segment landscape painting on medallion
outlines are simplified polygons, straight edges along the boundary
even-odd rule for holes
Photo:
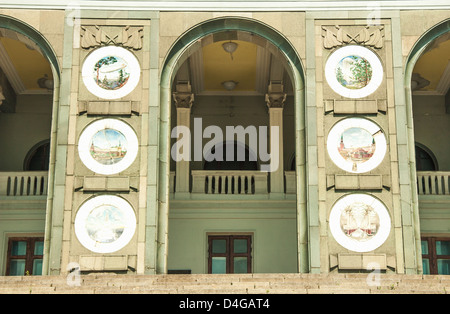
[[[111,243],[119,239],[124,231],[125,227],[125,221],[123,212],[116,207],[112,205],[102,205],[95,208],[91,211],[86,220],[86,230],[88,234],[91,239],[97,242],[104,243]]]
[[[371,158],[374,154],[376,149],[375,137],[366,130],[362,128],[356,127],[351,128],[347,129],[341,134],[340,141],[338,145],[338,150],[340,155],[348,162],[353,162],[352,171],[357,171],[357,165],[365,162]]]
[[[355,202],[348,206],[342,211],[340,219],[340,223],[341,229],[347,237],[360,242],[367,241],[374,237],[377,233],[380,226],[380,221],[379,217],[377,213],[370,205],[360,202]]]
[[[355,55],[347,56],[340,60],[336,66],[336,72],[335,72],[337,81],[344,87],[351,89],[360,89],[365,87],[369,84],[372,77],[372,68],[369,62],[364,58]]]
[[[90,146],[90,153],[93,159],[101,164],[106,165],[112,165],[117,163],[121,161],[125,156],[127,152],[127,148],[128,144],[127,140],[124,135],[120,132],[116,130],[112,129],[104,129],[97,132],[92,138]]]
[[[93,73],[93,77],[98,86],[106,90],[116,90],[122,88],[127,82],[130,76],[128,65],[122,58],[114,56],[108,56],[99,60],[94,66]]]

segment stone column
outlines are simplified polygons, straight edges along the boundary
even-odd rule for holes
[[[177,126],[185,126],[190,129],[190,117],[191,109],[194,99],[194,94],[191,93],[191,87],[189,83],[185,83],[183,84],[177,84],[176,92],[173,95],[177,110]],[[175,196],[189,193],[190,169],[189,160],[181,160],[176,163],[175,185],[176,183]],[[178,137],[177,141],[180,139]],[[185,146],[183,149],[187,147]]]
[[[266,95],[266,101],[269,111],[270,131],[273,126],[277,126],[279,131],[278,134],[278,140],[276,140],[276,146],[272,148],[272,137],[275,135],[270,132],[270,150],[272,157],[274,150],[278,150],[279,162],[278,167],[274,172],[271,168],[270,177],[270,193],[273,195],[280,195],[284,193],[284,180],[283,135],[283,109],[286,98],[286,95],[283,91],[283,84],[278,82],[277,83],[271,82],[268,88],[268,92]]]

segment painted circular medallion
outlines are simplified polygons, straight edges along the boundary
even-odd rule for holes
[[[384,243],[389,235],[391,226],[390,216],[385,206],[379,200],[368,194],[350,194],[343,197],[336,202],[331,211],[329,220],[329,224],[332,235],[340,245],[352,251],[361,252],[373,251]]]
[[[91,170],[97,173],[107,175],[119,173],[129,167],[136,158],[138,150],[138,140],[136,134],[128,124],[116,119],[102,119],[94,122],[87,127],[81,134],[78,145],[79,155],[84,164]]]
[[[87,89],[96,96],[105,99],[116,99],[124,97],[134,90],[139,82],[140,76],[140,66],[138,61],[132,53],[124,48],[112,46],[108,46],[96,50],[89,54],[83,63],[82,74],[83,81]]]
[[[386,139],[384,134],[378,125],[364,118],[347,118],[337,123],[329,132],[327,142],[327,147],[328,153],[332,161],[340,168],[349,172],[356,173],[362,173],[367,172],[377,167],[382,161],[386,153],[387,147]]]
[[[369,49],[361,46],[350,45],[341,48],[332,53],[328,59],[325,68],[325,73],[326,79],[331,88],[337,93],[342,96],[350,98],[362,98],[371,94],[380,86],[383,79],[383,68],[378,56]]]
[[[136,224],[136,217],[134,211],[129,203],[120,197],[111,195],[101,195],[93,198],[84,203],[80,208],[75,219],[75,232],[81,244],[88,249],[97,253],[111,253],[119,250],[129,243],[135,232]]]

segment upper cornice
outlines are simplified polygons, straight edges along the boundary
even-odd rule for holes
[[[65,0],[0,0],[0,8],[43,9],[52,9],[63,10],[76,8],[82,10],[120,10],[139,10],[162,11],[200,11],[251,12],[278,11],[344,11],[365,10],[369,11],[378,10],[399,10],[450,9],[450,0],[399,0],[395,1],[385,0],[376,0],[362,1],[358,0],[336,1],[317,0],[311,1],[276,1],[254,0],[241,1],[237,0],[227,1],[202,0],[198,1],[182,0],[183,1],[129,0],[112,1],[106,0],[87,1]]]

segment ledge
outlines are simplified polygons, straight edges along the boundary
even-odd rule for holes
[[[79,1],[75,3],[71,0],[43,0],[38,2],[31,0],[12,0],[2,2],[2,8],[39,9],[55,9],[64,10],[68,8],[84,10],[105,10],[105,8],[110,8],[116,10],[131,10],[186,11],[221,11],[225,12],[236,11],[252,12],[269,11],[345,11],[356,10],[371,11],[375,8],[379,10],[398,10],[449,9],[450,6],[447,0],[438,0],[420,1],[416,0],[406,1],[256,1],[233,1],[231,6],[230,2],[216,1],[124,1]]]

